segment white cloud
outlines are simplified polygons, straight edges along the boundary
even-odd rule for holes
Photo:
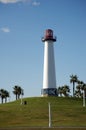
[[[32,0],[0,0],[0,3],[6,4],[11,3],[9,4],[13,3],[24,2],[30,2]]]
[[[28,2],[34,6],[39,6],[40,4],[40,2],[32,0],[0,0],[0,3],[7,4],[13,4],[21,2],[24,3]]]
[[[10,31],[11,30],[7,27],[3,27],[2,29],[1,27],[1,31],[5,33],[9,33]]]
[[[39,6],[40,4],[40,2],[35,1],[31,4],[34,6]]]

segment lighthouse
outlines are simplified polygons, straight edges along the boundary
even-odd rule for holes
[[[57,37],[53,36],[53,30],[49,29],[48,28],[45,32],[45,34],[43,38],[42,37],[42,42],[44,42],[44,62],[43,77],[43,87],[41,91],[41,95],[44,96],[57,96],[56,81],[55,67],[54,52],[54,47],[53,45],[55,41],[56,43],[56,38]]]

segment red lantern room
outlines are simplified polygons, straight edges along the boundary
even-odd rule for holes
[[[42,39],[43,42],[50,40],[55,42],[56,41],[56,37],[54,36],[53,35],[53,30],[49,29],[48,28],[45,32],[45,34],[43,38]]]

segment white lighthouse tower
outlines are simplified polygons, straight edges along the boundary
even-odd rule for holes
[[[55,67],[54,54],[53,42],[56,42],[56,37],[53,36],[53,31],[51,29],[47,29],[45,32],[45,34],[43,38],[42,39],[42,43],[43,41],[45,45],[44,46],[44,63],[43,78],[43,88],[41,92],[41,95],[44,96],[57,96],[56,81]]]

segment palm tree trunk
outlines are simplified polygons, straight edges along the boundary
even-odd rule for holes
[[[7,98],[5,98],[5,104],[7,102]]]
[[[85,91],[85,99],[86,97],[86,89]]]
[[[3,97],[2,99],[2,105],[3,103]]]
[[[18,98],[19,100],[20,96],[18,93]]]
[[[75,82],[73,82],[73,96],[74,98],[75,88]]]
[[[16,101],[17,99],[17,93],[16,95]]]

